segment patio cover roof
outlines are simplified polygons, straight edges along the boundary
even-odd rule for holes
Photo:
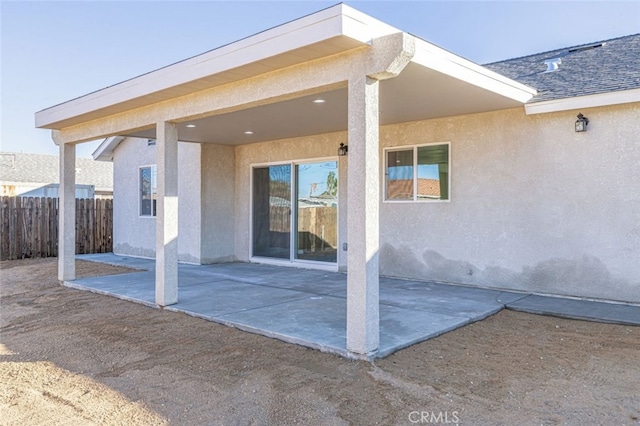
[[[376,39],[401,31],[343,4],[332,7],[202,54],[46,109],[35,114],[36,127],[59,130],[145,107],[304,63],[369,48]],[[415,37],[415,53],[410,63],[398,77],[382,81],[380,87],[380,125],[511,108],[521,106],[535,94],[535,90]],[[189,117],[179,120],[179,139],[183,141],[204,142],[233,145],[347,130],[347,92],[346,83],[340,87],[319,88],[312,93],[302,93],[282,99],[265,99],[259,104],[227,111],[212,111],[197,118]],[[155,138],[155,126],[142,129],[125,129],[117,135]],[[96,155],[106,159],[117,140],[112,139]],[[312,103],[321,97],[326,103]],[[96,138],[116,135],[97,134]],[[254,131],[252,135],[245,135],[246,130]],[[187,128],[187,123],[197,126]]]

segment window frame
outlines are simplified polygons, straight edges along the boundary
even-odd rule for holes
[[[154,212],[153,205],[153,194],[155,194],[157,201],[157,164],[149,164],[147,165],[142,165],[138,167],[138,185],[137,189],[138,209],[138,217],[145,219],[155,219],[157,216],[157,204]],[[151,169],[151,193],[152,197],[151,214],[142,214],[142,181],[141,170],[147,168]],[[153,185],[153,169],[156,169],[156,181],[155,188]]]
[[[451,184],[451,170],[452,166],[451,155],[451,141],[446,141],[442,142],[433,142],[420,144],[388,147],[383,148],[384,161],[383,162],[383,173],[382,197],[383,203],[446,203],[450,202],[452,197]],[[448,170],[447,175],[448,199],[440,199],[418,198],[417,195],[418,188],[417,184],[418,174],[418,149],[422,147],[431,146],[437,146],[440,145],[447,145],[447,160]],[[388,174],[388,153],[398,151],[407,151],[411,150],[413,157],[413,199],[387,199]]]
[[[249,187],[249,260],[256,263],[291,266],[319,270],[334,271],[338,271],[340,259],[339,249],[336,262],[327,262],[299,259],[295,258],[294,252],[295,248],[295,240],[294,225],[295,221],[292,221],[291,227],[290,244],[290,255],[288,259],[282,258],[273,258],[262,256],[254,256],[254,243],[253,239],[254,223],[254,212],[253,208],[254,198],[253,193],[254,189],[253,170],[257,168],[286,165],[291,165],[291,194],[290,201],[293,207],[295,200],[295,195],[297,190],[296,181],[297,178],[294,170],[297,165],[319,162],[330,162],[335,161],[337,164],[338,182],[340,182],[340,157],[336,156],[328,156],[326,157],[306,157],[299,159],[251,163],[249,167],[250,172]],[[338,198],[337,213],[339,221],[340,215],[340,198]],[[340,227],[338,227],[337,234],[337,239],[339,245],[340,243]],[[338,197],[340,197],[340,183],[338,185]]]

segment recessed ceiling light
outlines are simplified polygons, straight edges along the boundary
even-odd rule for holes
[[[313,100],[313,103],[322,104],[320,103],[324,103],[327,102],[323,99],[317,99]]]
[[[248,130],[250,131],[245,131],[244,134],[249,135],[253,135],[254,133],[255,132]]]
[[[188,124],[184,127],[191,128],[193,128],[198,127],[194,124]]]

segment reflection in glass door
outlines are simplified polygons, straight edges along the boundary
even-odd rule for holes
[[[254,167],[252,171],[253,197],[252,256],[280,259],[325,262],[337,262],[338,186],[337,161],[321,161],[317,162]]]
[[[337,262],[337,227],[338,217],[337,213],[338,197],[337,162],[333,161],[299,164],[295,166],[296,184],[296,210],[295,259],[326,262]]]
[[[291,253],[291,164],[253,168],[253,256],[290,259]]]

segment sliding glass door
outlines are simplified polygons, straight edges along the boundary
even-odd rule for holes
[[[337,262],[337,190],[338,186],[337,175],[337,165],[336,161],[299,164],[296,167],[296,244],[295,259],[328,262]]]
[[[253,256],[257,256],[286,259],[290,259],[291,235],[291,165],[276,165],[278,166],[259,167],[253,168]]]
[[[294,261],[335,263],[337,260],[338,184],[337,161],[317,161],[267,166],[254,167],[252,172],[253,188],[253,209],[252,256]]]

